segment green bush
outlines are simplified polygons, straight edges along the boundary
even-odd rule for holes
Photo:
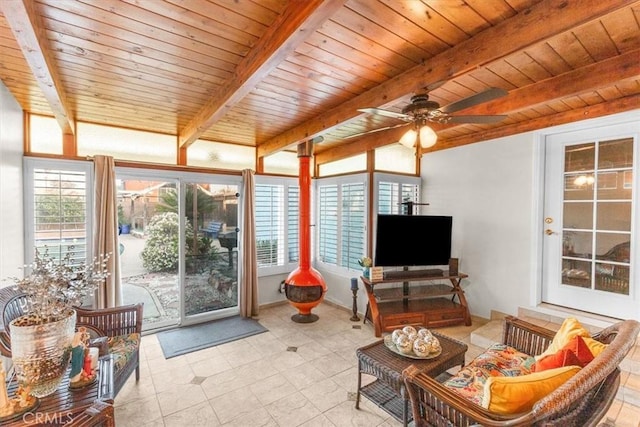
[[[178,267],[179,257],[178,247],[179,243],[179,221],[178,214],[171,212],[166,212],[153,216],[145,230],[146,238],[145,246],[141,254],[144,268],[150,272],[176,271]],[[191,263],[194,256],[199,256],[202,261],[212,261],[218,259],[219,255],[216,247],[212,245],[212,240],[206,236],[198,238],[195,248],[193,244],[194,232],[192,225],[187,219],[186,224],[186,244],[185,251],[187,258],[187,264]],[[193,269],[190,265],[186,266],[188,272]]]

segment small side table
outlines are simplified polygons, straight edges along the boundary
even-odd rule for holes
[[[468,346],[464,343],[436,332],[432,332],[439,340],[443,351],[438,357],[431,359],[414,359],[401,356],[393,352],[386,347],[383,339],[356,350],[356,354],[358,358],[358,385],[355,408],[358,408],[361,394],[376,404],[406,426],[413,417],[407,408],[409,400],[402,376],[402,371],[410,365],[414,365],[423,370],[431,377],[435,377],[449,369],[458,365],[462,367],[465,361],[465,356]],[[362,387],[362,373],[376,376],[376,380]]]
[[[27,414],[4,421],[1,427],[23,427],[27,424],[35,425],[34,420],[42,418],[52,421],[52,425],[69,421],[79,415],[98,400],[112,405],[114,397],[114,359],[112,355],[107,355],[99,358],[98,362],[97,381],[85,388],[70,390],[69,385],[69,378],[68,371],[58,389],[50,395],[39,399],[39,405]],[[18,385],[14,377],[6,384],[10,397],[15,396],[15,391]]]

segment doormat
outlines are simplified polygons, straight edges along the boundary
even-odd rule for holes
[[[157,333],[157,337],[166,359],[222,344],[265,332],[269,331],[256,320],[239,316],[234,316],[230,317],[196,325],[188,326]]]

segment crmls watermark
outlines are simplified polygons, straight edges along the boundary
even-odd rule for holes
[[[69,423],[73,420],[73,412],[59,413],[31,412],[27,412],[22,415],[22,421],[27,425],[40,425],[63,426]]]

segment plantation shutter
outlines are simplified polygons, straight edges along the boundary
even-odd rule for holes
[[[380,181],[378,184],[378,214],[407,214],[405,206],[402,205],[403,202],[411,201],[417,203],[419,199],[419,186],[415,184],[403,183],[398,182]]]
[[[275,266],[283,264],[284,256],[284,185],[255,184],[255,216],[256,236],[257,258],[258,266],[262,267],[271,266]]]
[[[338,185],[324,185],[319,187],[319,222],[318,257],[323,262],[331,264],[337,264],[338,254],[337,256],[338,240]]]
[[[288,226],[287,228],[288,242],[288,263],[295,263],[299,261],[299,187],[295,186],[288,186],[288,218],[287,222]]]
[[[342,185],[341,236],[341,265],[350,268],[359,269],[358,259],[362,257],[365,252],[365,189],[364,183],[350,183]]]
[[[72,260],[82,263],[92,256],[91,244],[92,236],[91,226],[92,196],[92,179],[91,164],[87,162],[34,159],[25,159],[25,214],[27,262],[32,262],[36,249],[43,254],[46,250],[52,257],[62,259],[69,253]]]

